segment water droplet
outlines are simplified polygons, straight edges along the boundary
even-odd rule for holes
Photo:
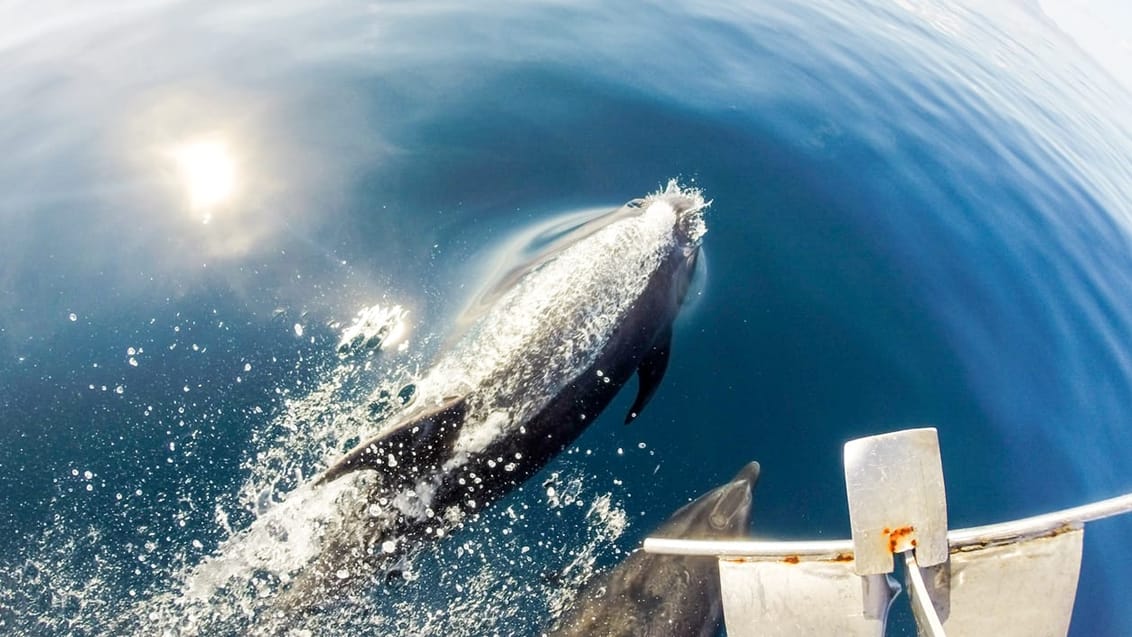
[[[78,316],[77,315],[77,314],[73,312],[69,314],[69,320],[73,322],[77,321]]]

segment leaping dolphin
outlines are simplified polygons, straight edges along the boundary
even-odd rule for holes
[[[315,481],[315,489],[334,481],[352,479],[363,496],[345,504],[346,515],[322,533],[322,547],[312,565],[300,573],[282,596],[300,607],[316,606],[327,591],[359,576],[392,564],[426,540],[445,536],[465,519],[523,483],[583,432],[635,373],[639,378],[638,392],[626,418],[626,424],[642,412],[662,380],[669,358],[672,324],[688,290],[706,228],[702,215],[708,204],[699,190],[681,188],[672,180],[665,189],[629,203],[588,227],[580,237],[511,277],[510,284],[421,379],[413,405],[324,471]]]
[[[717,558],[650,554],[638,549],[609,573],[590,582],[580,594],[573,607],[558,620],[557,627],[544,637],[715,637],[723,619]],[[753,490],[759,478],[761,468],[757,462],[750,462],[728,483],[714,489],[681,508],[654,532],[653,536],[692,539],[732,539],[746,536],[749,530]]]

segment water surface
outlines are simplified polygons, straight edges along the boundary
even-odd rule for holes
[[[940,428],[952,526],[988,523],[1107,497],[1132,488],[1127,405],[1132,404],[1132,279],[1129,95],[1032,5],[866,0],[809,3],[537,3],[522,7],[395,3],[190,3],[4,7],[0,63],[0,222],[0,379],[0,626],[25,634],[100,634],[119,616],[146,617],[185,573],[294,485],[293,469],[315,470],[333,434],[333,414],[379,383],[397,388],[442,347],[458,316],[505,266],[523,261],[525,236],[586,210],[615,207],[678,176],[713,197],[699,294],[677,325],[671,367],[654,402],[631,428],[619,425],[631,397],[623,395],[569,452],[467,531],[414,563],[415,580],[347,606],[325,621],[325,629],[380,634],[533,634],[591,572],[616,561],[680,505],[757,458],[763,466],[754,527],[768,538],[847,537],[840,451],[847,438],[928,423]],[[1129,520],[1090,525],[1072,635],[1132,633],[1126,604]],[[339,359],[337,340],[359,310],[378,305],[408,312],[406,348]],[[912,635],[906,615],[891,632]]]

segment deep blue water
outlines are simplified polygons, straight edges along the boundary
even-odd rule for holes
[[[856,2],[531,4],[525,7],[392,3],[189,3],[50,12],[30,6],[1,9],[0,78],[0,429],[0,628],[26,634],[98,634],[116,614],[133,610],[252,517],[238,492],[273,447],[271,434],[290,408],[336,372],[338,330],[363,306],[400,304],[410,312],[410,348],[351,377],[363,387],[389,381],[382,373],[424,364],[515,235],[581,209],[617,206],[678,176],[713,198],[698,295],[677,324],[670,371],[653,403],[630,428],[619,424],[631,397],[623,395],[570,451],[439,554],[422,558],[422,577],[396,594],[441,616],[430,629],[443,631],[445,604],[498,634],[537,635],[540,605],[521,593],[547,584],[537,572],[561,570],[574,544],[590,542],[599,566],[611,563],[686,500],[727,478],[751,458],[763,463],[754,524],[761,537],[848,537],[840,446],[851,437],[925,424],[939,427],[953,528],[993,522],[1082,503],[1132,490],[1132,296],[1132,143],[1127,94],[1033,7],[957,2]],[[1132,635],[1130,519],[1089,525],[1072,635]],[[221,146],[234,163],[234,195],[206,210],[189,202],[174,150],[201,138]],[[582,517],[546,504],[541,484],[570,477],[584,500],[608,494],[631,521],[623,536],[596,539],[570,526]],[[454,568],[430,580],[429,567],[484,558],[459,546],[503,533],[497,560],[470,586]],[[425,584],[512,593],[458,595]],[[527,511],[521,524],[498,512]],[[903,616],[893,634],[912,634]]]

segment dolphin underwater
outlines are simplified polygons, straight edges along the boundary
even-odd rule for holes
[[[638,549],[606,575],[591,581],[580,594],[573,607],[562,616],[547,637],[712,637],[718,633],[722,618],[722,607],[717,558],[650,554]],[[697,539],[732,539],[746,536],[749,531],[753,490],[760,476],[760,465],[751,461],[731,481],[710,491],[680,509],[652,534],[652,536]]]
[[[706,228],[702,214],[709,204],[698,189],[681,188],[673,179],[665,189],[633,201],[587,225],[568,242],[509,278],[508,285],[418,381],[416,398],[402,412],[374,425],[379,430],[326,469],[313,483],[314,490],[348,479],[354,483],[339,496],[344,515],[322,532],[322,545],[311,565],[300,572],[279,598],[286,606],[310,608],[345,583],[384,569],[391,573],[400,560],[428,541],[443,537],[492,502],[518,487],[576,439],[636,373],[640,388],[624,422],[633,420],[653,396],[667,368],[673,323],[690,285]]]

